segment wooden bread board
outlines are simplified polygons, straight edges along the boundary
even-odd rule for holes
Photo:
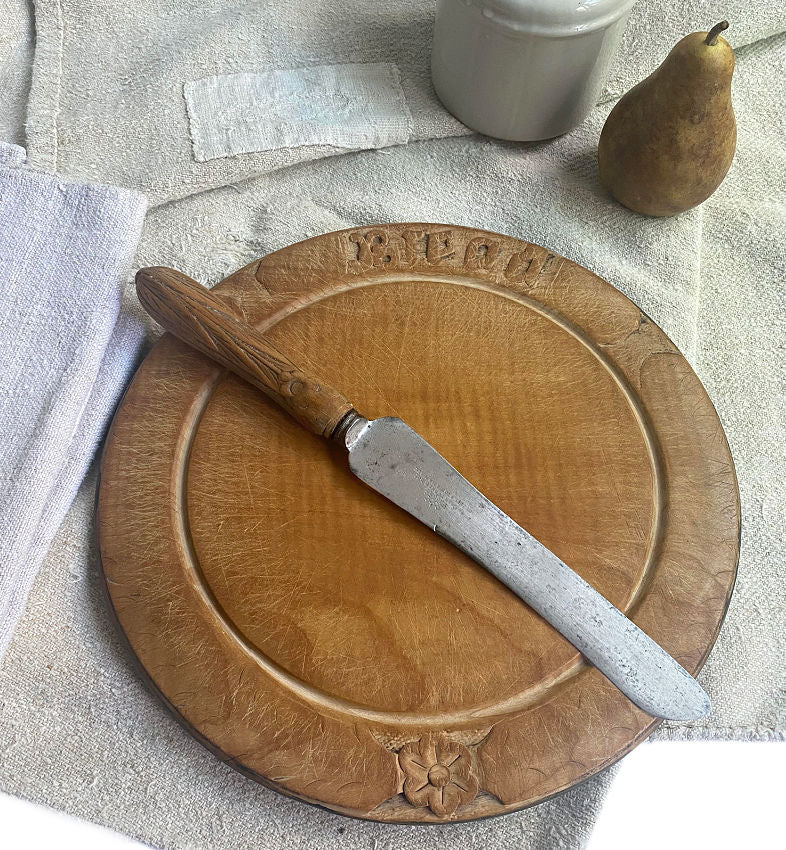
[[[262,394],[167,334],[144,360],[115,416],[102,461],[98,514],[100,551],[110,602],[147,679],[177,715],[211,750],[257,780],[285,793],[350,815],[396,822],[466,820],[525,807],[572,786],[612,763],[651,733],[657,722],[631,704],[563,638],[480,566],[350,475],[341,449],[303,430]],[[699,671],[716,638],[733,587],[739,547],[739,498],[732,459],[715,409],[689,365],[663,332],[624,296],[593,273],[540,247],[501,235],[446,225],[398,224],[328,233],[273,253],[231,275],[214,290],[239,317],[261,330],[284,352],[352,399],[366,416],[400,415],[497,504],[624,611],[692,673]]]

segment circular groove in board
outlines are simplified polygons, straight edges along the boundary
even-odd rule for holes
[[[112,607],[148,679],[184,722],[213,750],[267,786],[347,814],[393,821],[465,820],[524,807],[577,783],[621,756],[654,728],[655,721],[634,707],[556,633],[479,566],[353,478],[339,449],[307,433],[255,390],[166,335],[142,364],[115,418],[104,455],[98,517],[100,550]],[[621,608],[693,673],[701,666],[714,641],[733,585],[738,549],[739,507],[733,465],[716,415],[696,376],[667,337],[619,292],[585,269],[517,239],[457,227],[405,224],[330,233],[274,253],[232,275],[216,289],[239,316],[263,330],[277,346],[341,391],[367,416],[398,415],[420,432],[479,488]]]
[[[580,658],[574,658],[568,665],[502,702],[467,707],[463,711],[422,713],[378,711],[312,687],[267,656],[248,640],[213,594],[208,580],[200,568],[187,522],[186,489],[187,469],[192,441],[199,427],[201,417],[220,378],[218,374],[196,394],[193,412],[183,421],[182,448],[176,453],[180,463],[177,469],[177,529],[180,536],[184,563],[188,567],[208,609],[240,647],[272,676],[302,698],[319,705],[326,711],[362,718],[371,722],[430,727],[476,724],[484,718],[498,716],[525,708],[537,699],[545,699],[550,689],[563,683],[584,666]],[[630,588],[628,601],[618,607],[630,615],[645,586],[648,572],[652,565],[662,531],[662,514],[661,505],[662,473],[657,462],[655,439],[648,429],[643,414],[638,408],[635,395],[616,372],[600,350],[575,329],[563,324],[555,317],[543,312],[545,318],[554,322],[584,345],[612,376],[631,407],[638,423],[652,463],[655,513],[648,550],[639,575]],[[280,321],[313,303],[347,291],[346,286],[338,290],[323,292],[313,300],[301,300],[293,307],[274,316],[257,329],[266,332]],[[451,285],[469,285],[511,298],[538,312],[537,305],[525,297],[503,292],[478,283],[458,280]],[[407,283],[412,279],[390,276],[372,284]],[[437,277],[418,276],[418,282],[447,282]]]

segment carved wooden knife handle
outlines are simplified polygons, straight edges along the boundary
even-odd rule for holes
[[[175,270],[162,267],[150,267],[139,270],[136,277],[136,287],[139,298],[146,311],[167,330],[188,344],[237,374],[264,392],[308,429],[327,438],[341,436],[347,423],[357,415],[349,401],[335,390],[302,371],[272,345],[261,333],[230,315],[222,301],[194,280]]]

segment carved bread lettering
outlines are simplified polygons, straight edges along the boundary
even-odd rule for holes
[[[378,226],[350,231],[345,234],[347,274],[360,275],[382,269],[392,272],[406,270],[427,272],[439,268],[457,272],[480,273],[503,285],[511,284],[517,291],[533,288],[547,272],[551,280],[556,276],[562,260],[539,246],[518,242],[514,251],[501,240],[487,235],[471,235],[478,232],[436,226],[401,230]]]

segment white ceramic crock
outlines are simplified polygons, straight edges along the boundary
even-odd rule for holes
[[[438,0],[432,56],[432,76],[435,89],[446,108],[471,129],[502,139],[528,141],[550,138],[565,133],[582,121],[596,102],[634,0]]]

